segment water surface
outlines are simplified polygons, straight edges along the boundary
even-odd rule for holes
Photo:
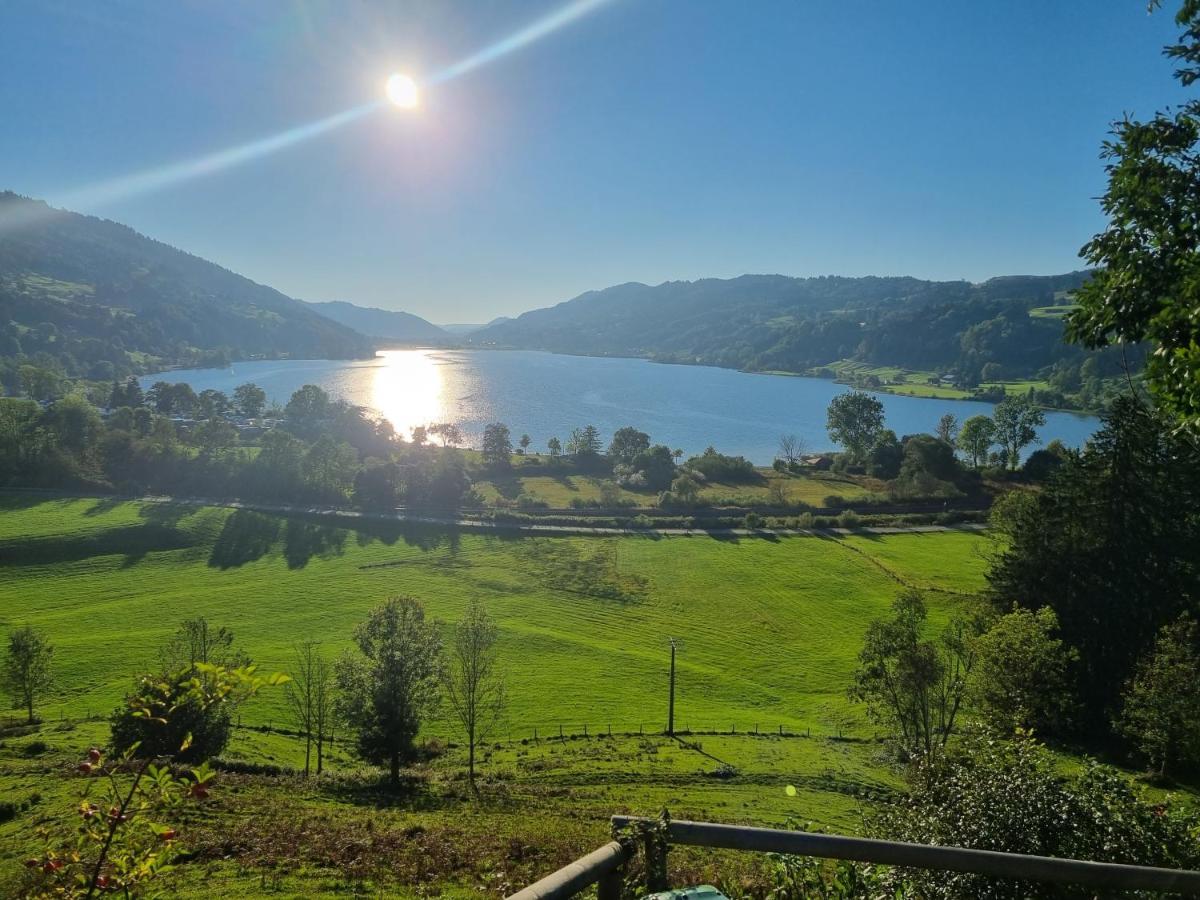
[[[250,380],[265,390],[269,398],[284,404],[293,391],[308,383],[319,385],[336,397],[380,411],[406,437],[414,426],[440,422],[455,422],[475,447],[486,423],[498,421],[508,424],[515,439],[529,433],[537,450],[553,435],[565,443],[572,428],[593,423],[606,440],[616,428],[629,424],[649,433],[653,441],[694,454],[711,445],[726,453],[745,455],[757,464],[768,464],[774,457],[781,432],[801,435],[810,450],[833,449],[825,430],[826,410],[833,397],[851,388],[823,379],[747,373],[712,367],[655,364],[644,360],[568,356],[534,351],[485,351],[409,350],[381,352],[375,359],[358,361],[300,360],[238,362],[228,369],[181,370],[142,377],[144,388],[158,380],[185,381],[198,391],[211,387],[232,394],[233,388]],[[962,420],[979,413],[991,415],[993,404],[880,394],[888,426],[899,435],[933,431],[941,415],[950,412]],[[1044,442],[1057,438],[1070,446],[1080,446],[1100,425],[1095,416],[1049,411],[1041,436]]]

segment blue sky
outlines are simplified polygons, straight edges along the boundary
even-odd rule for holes
[[[828,3],[795,0],[610,0],[565,28],[424,93],[420,111],[381,108],[333,131],[244,164],[131,197],[106,199],[79,210],[112,218],[295,296],[409,310],[439,323],[480,321],[549,304],[610,284],[772,272],[794,275],[906,274],[945,279],[1078,269],[1077,248],[1104,224],[1096,199],[1105,184],[1098,149],[1112,120],[1127,112],[1142,117],[1182,96],[1159,49],[1174,37],[1173,6],[1148,16],[1143,0]],[[0,11],[0,187],[60,203],[88,186],[267,136],[374,100],[393,69],[427,77],[564,5],[562,0],[481,0],[110,2],[8,0]]]

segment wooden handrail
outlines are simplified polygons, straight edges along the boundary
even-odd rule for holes
[[[564,900],[575,895],[591,885],[600,882],[598,900],[617,900],[620,894],[620,878],[622,870],[631,853],[627,846],[614,840],[518,892],[510,896],[507,900]]]
[[[615,832],[630,826],[664,827],[665,843],[764,852],[771,852],[915,868],[955,871],[1010,879],[1069,884],[1127,890],[1147,890],[1200,896],[1200,872],[1174,869],[1037,856],[1014,853],[930,845],[794,831],[677,820],[662,822],[652,819],[614,815],[612,822]]]

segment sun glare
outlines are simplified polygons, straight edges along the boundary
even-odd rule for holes
[[[400,73],[394,73],[386,81],[386,94],[391,103],[400,108],[409,109],[415,108],[419,102],[419,92],[417,84],[410,76]]]

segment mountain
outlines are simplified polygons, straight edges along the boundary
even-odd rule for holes
[[[449,333],[424,319],[410,313],[358,306],[346,301],[305,301],[308,306],[323,316],[361,333],[375,338],[405,342],[423,342],[444,343],[453,339]]]
[[[1068,294],[1088,278],[1086,271],[1054,276],[1007,276],[976,284],[963,281],[930,281],[909,277],[839,277],[797,278],[778,275],[745,275],[737,278],[666,282],[655,286],[628,283],[588,292],[550,308],[535,310],[470,335],[467,341],[476,346],[525,348],[577,354],[629,356],[766,371],[805,372],[843,360],[924,370],[958,370],[966,383],[978,380],[989,362],[996,377],[1027,377],[1064,359],[1079,360],[1085,351],[1063,342],[1061,313],[1040,314],[1036,311],[1069,303]]]
[[[487,323],[479,324],[445,324],[440,327],[448,333],[455,336],[460,337],[470,334],[500,323],[511,321],[511,317],[500,316]]]
[[[20,222],[0,231],[0,357],[52,360],[68,375],[103,380],[163,364],[201,364],[251,356],[327,358],[354,358],[372,355],[374,346],[366,337],[315,312],[301,302],[198,257],[152,239],[115,222],[62,210],[5,191],[0,194],[0,222]]]

